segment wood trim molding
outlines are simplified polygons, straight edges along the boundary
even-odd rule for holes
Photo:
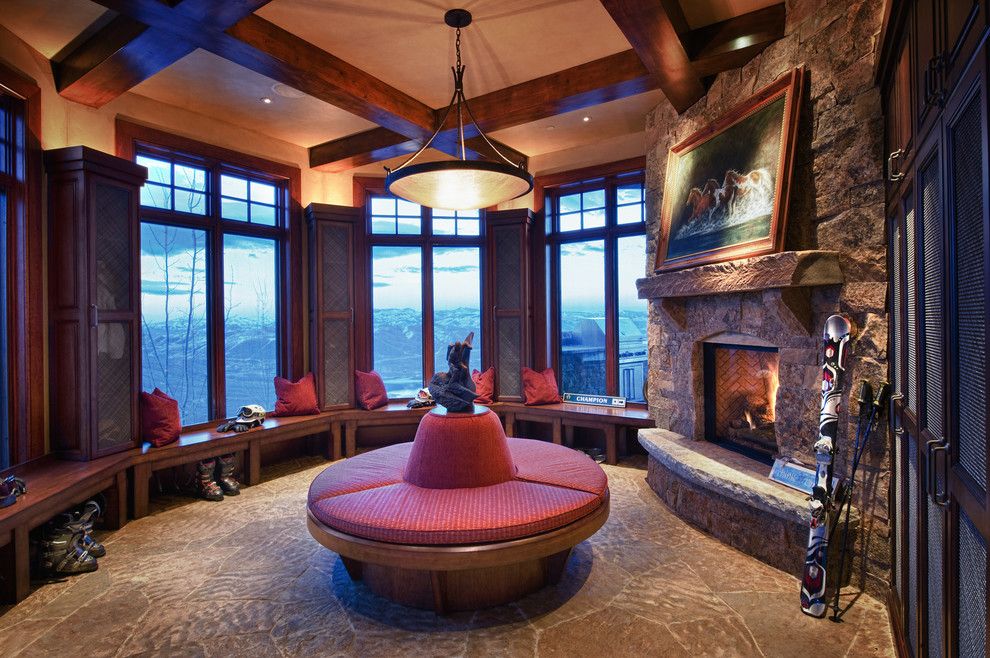
[[[646,156],[638,156],[633,158],[596,165],[538,176],[534,180],[534,198],[533,211],[542,212],[544,208],[545,193],[546,189],[590,179],[626,173],[638,170],[646,170]]]
[[[9,255],[13,258],[7,275],[10,286],[10,342],[8,382],[10,397],[11,464],[18,464],[44,456],[46,448],[45,406],[44,327],[43,247],[44,232],[42,188],[43,176],[41,110],[41,92],[34,80],[0,61],[0,90],[23,100],[26,148],[22,180],[12,199],[15,210],[8,232]]]

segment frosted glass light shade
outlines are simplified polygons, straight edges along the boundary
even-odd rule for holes
[[[522,168],[503,163],[456,160],[424,163],[405,167],[388,174],[385,181],[386,191],[396,196],[427,207],[451,210],[469,210],[486,208],[527,194],[533,187],[533,177]]]

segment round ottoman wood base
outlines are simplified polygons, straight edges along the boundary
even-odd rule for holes
[[[345,565],[353,578],[362,580],[373,593],[406,606],[442,612],[469,611],[509,603],[557,582],[562,574],[570,549],[553,555],[508,565],[475,569],[448,571],[415,570],[377,564],[356,562],[344,557]]]
[[[453,611],[472,610],[508,603],[559,581],[572,548],[595,533],[607,520],[609,513],[609,497],[607,491],[601,505],[586,516],[553,531],[509,541],[470,545],[418,545],[396,544],[365,539],[330,528],[309,514],[308,529],[319,543],[339,554],[351,578],[363,581],[373,593],[406,606],[434,610],[441,614]]]

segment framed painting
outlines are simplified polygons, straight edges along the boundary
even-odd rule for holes
[[[782,250],[786,221],[795,141],[805,71],[803,66],[793,70],[673,147],[669,153],[664,189],[655,271],[666,271],[776,252]]]

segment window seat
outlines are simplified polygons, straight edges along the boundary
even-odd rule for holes
[[[0,600],[5,603],[15,603],[24,599],[30,592],[29,547],[29,533],[57,514],[73,506],[84,502],[102,492],[106,499],[103,524],[108,529],[117,529],[126,522],[127,500],[126,471],[133,453],[127,452],[89,461],[73,461],[60,459],[51,455],[27,463],[4,472],[22,478],[27,486],[27,493],[21,496],[16,503],[0,510]]]
[[[176,442],[160,447],[154,447],[147,442],[132,456],[133,474],[133,518],[141,518],[148,514],[149,490],[149,481],[152,471],[195,462],[225,454],[239,452],[244,453],[243,484],[250,486],[260,481],[260,458],[262,446],[308,436],[330,432],[330,439],[326,455],[329,459],[339,459],[339,429],[335,429],[335,412],[325,412],[315,415],[265,419],[263,425],[241,433],[231,432],[221,433],[210,427],[184,431]]]
[[[553,430],[553,443],[573,446],[573,427],[583,427],[603,430],[605,435],[607,464],[616,464],[619,454],[624,452],[627,430],[654,427],[654,421],[646,408],[612,408],[570,403],[561,403],[537,406],[529,406],[515,402],[497,402],[488,406],[502,418],[507,436],[515,436],[515,425],[518,420],[551,423]],[[346,458],[357,454],[357,431],[359,427],[377,426],[381,427],[417,425],[422,417],[431,408],[409,409],[402,402],[395,402],[375,410],[347,409],[333,412],[332,424],[339,426],[334,431],[335,436],[339,436],[343,427],[344,446],[343,454]]]
[[[519,402],[497,402],[490,407],[503,418],[506,434],[515,437],[515,423],[520,420],[552,424],[553,443],[558,444],[564,443],[569,446],[573,446],[573,428],[578,427],[600,429],[605,433],[606,453],[606,462],[613,465],[617,463],[618,455],[625,452],[627,430],[654,427],[654,420],[646,408],[616,408],[570,403],[559,403],[535,406],[528,406]]]
[[[396,426],[417,425],[422,417],[429,412],[431,407],[409,409],[403,402],[394,402],[378,409],[368,410],[357,408],[341,410],[334,412],[335,435],[339,436],[343,427],[344,447],[343,453],[345,457],[353,457],[357,452],[357,431],[359,427],[380,426]]]

